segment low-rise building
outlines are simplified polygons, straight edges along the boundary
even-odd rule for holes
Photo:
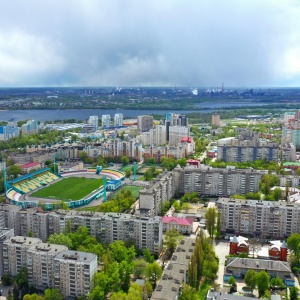
[[[181,218],[164,216],[162,219],[163,225],[163,232],[165,232],[171,229],[176,229],[179,233],[184,234],[191,234],[193,231],[193,219],[185,218]]]

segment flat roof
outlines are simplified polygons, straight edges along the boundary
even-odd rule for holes
[[[62,260],[67,260],[77,262],[91,263],[96,257],[97,260],[97,256],[94,254],[86,252],[75,251],[71,250],[67,250],[60,252],[55,258],[55,259]]]

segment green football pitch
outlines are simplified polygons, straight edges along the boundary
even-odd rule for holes
[[[83,198],[98,188],[103,185],[102,179],[98,179],[77,177],[68,177],[70,178],[65,178],[51,185],[39,190],[30,195],[34,197],[47,198],[65,200],[63,201],[79,200]]]

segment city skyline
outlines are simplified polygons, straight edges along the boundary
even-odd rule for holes
[[[300,57],[299,20],[300,4],[295,1],[235,1],[225,2],[218,0],[208,2],[196,1],[185,2],[181,1],[143,1],[131,0],[124,3],[120,1],[89,1],[83,3],[79,1],[46,1],[41,3],[35,0],[29,3],[14,1],[0,3],[0,7],[3,16],[0,21],[0,87],[55,86],[61,87],[68,86],[161,86],[220,87],[224,81],[226,87],[287,87],[298,86],[300,77]]]

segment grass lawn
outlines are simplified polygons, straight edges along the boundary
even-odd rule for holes
[[[143,187],[137,186],[124,186],[116,192],[112,197],[111,199],[113,199],[120,193],[121,193],[122,190],[130,190],[132,193],[135,199],[137,199],[139,195],[139,191],[143,189]]]
[[[32,194],[33,197],[50,198],[57,199],[61,199],[65,201],[75,200],[79,200],[83,198],[98,188],[103,185],[102,179],[97,179],[77,177],[68,177],[70,178],[65,178],[59,181],[36,192]]]
[[[117,194],[121,192],[121,190],[131,190],[133,194],[133,195],[136,199],[139,195],[139,191],[144,188],[143,187],[135,186],[124,186],[114,194],[112,198],[110,198],[111,200],[114,199]],[[84,211],[99,212],[99,205],[96,206],[82,207],[75,210]]]
[[[120,168],[120,171],[125,172],[127,170],[132,170],[133,166],[132,164],[130,165],[124,166]]]

